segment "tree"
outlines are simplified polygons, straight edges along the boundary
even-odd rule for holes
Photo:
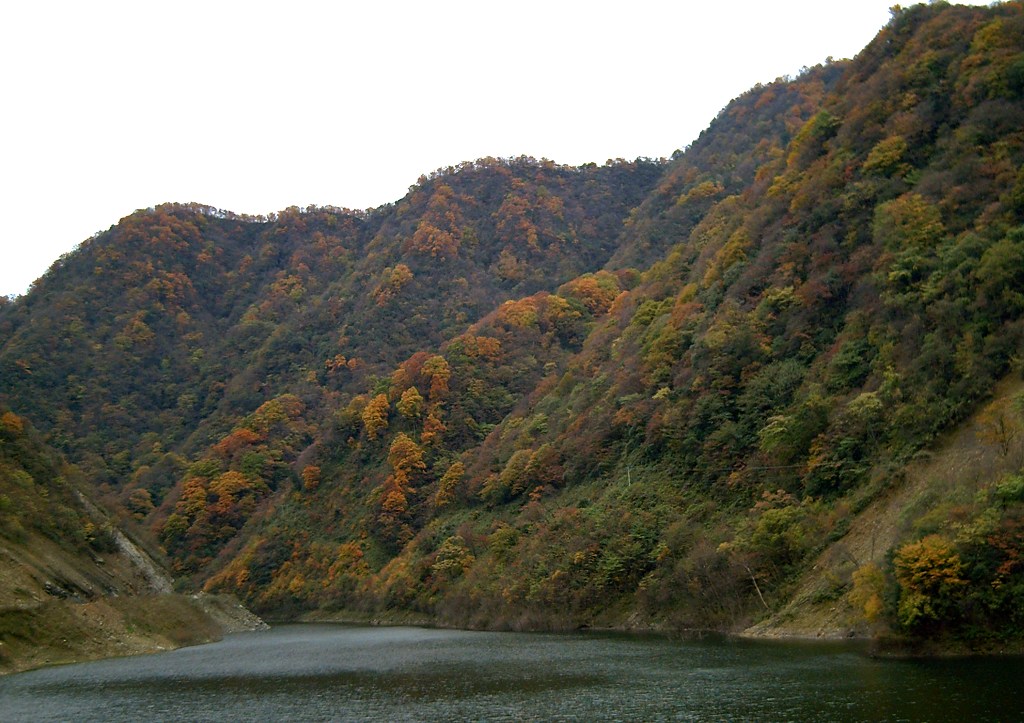
[[[396,404],[397,411],[404,417],[408,419],[413,419],[419,417],[423,408],[424,401],[418,390],[415,386],[411,386],[403,392],[402,396]]]
[[[981,296],[996,318],[1007,319],[1018,318],[1024,307],[1024,227],[1018,227],[985,251],[977,268],[972,275],[979,284]]]
[[[457,489],[463,478],[465,473],[465,468],[462,462],[456,460],[447,470],[439,481],[434,501],[435,507],[440,508],[447,507],[455,501]]]
[[[400,263],[393,267],[389,267],[384,270],[380,282],[371,294],[378,306],[385,306],[398,295],[401,290],[413,280],[414,276],[410,268],[405,264]]]
[[[392,442],[388,455],[388,461],[392,468],[397,485],[407,489],[413,476],[425,470],[426,466],[423,457],[423,451],[410,437],[403,433],[399,433]]]
[[[408,523],[408,517],[410,508],[409,497],[416,491],[412,485],[414,478],[426,469],[422,450],[407,434],[399,433],[391,443],[388,455],[388,461],[393,471],[385,480],[380,489],[379,513],[377,519],[383,539],[401,545],[408,541],[412,535],[412,530]]]
[[[217,454],[227,460],[233,459],[240,450],[258,443],[265,440],[265,436],[245,427],[238,427],[213,446],[212,450]]]
[[[979,427],[976,436],[983,442],[997,447],[1001,457],[1007,457],[1020,433],[1020,423],[1016,415],[1011,412],[1004,400],[997,399],[989,404],[983,409],[978,418]]]
[[[376,439],[384,429],[388,428],[388,418],[390,406],[386,395],[382,393],[375,396],[363,409],[361,416],[368,438],[372,440]]]
[[[302,470],[303,487],[306,491],[311,492],[315,491],[319,487],[321,480],[321,469],[319,466],[309,465]]]
[[[872,230],[877,241],[892,251],[907,250],[923,251],[935,248],[945,233],[939,209],[917,193],[908,193],[893,200],[877,206]]]
[[[850,601],[864,616],[867,621],[872,623],[878,620],[884,611],[883,597],[885,590],[885,576],[879,567],[873,563],[868,563],[855,570],[852,576],[854,587],[850,594]]]
[[[429,393],[430,401],[434,403],[443,401],[449,391],[448,383],[451,376],[451,370],[449,365],[445,358],[439,355],[435,355],[426,360],[421,371],[431,379]]]
[[[438,442],[443,434],[448,430],[440,416],[440,410],[436,404],[432,406],[425,419],[421,436],[421,440],[424,445],[432,445]]]
[[[894,571],[900,590],[898,617],[900,623],[910,630],[930,624],[947,622],[956,601],[956,597],[967,581],[961,577],[962,563],[952,544],[940,536],[932,534],[917,542],[904,545],[894,555]]]
[[[22,434],[24,427],[23,419],[17,415],[9,411],[5,411],[0,417],[0,429],[12,436],[17,436]]]
[[[458,577],[473,564],[475,558],[469,549],[463,537],[458,534],[445,539],[436,551],[431,570],[435,577],[448,580]]]
[[[129,495],[126,506],[136,519],[141,520],[145,518],[149,513],[153,511],[154,507],[150,491],[144,488],[135,488]]]
[[[430,222],[425,220],[418,225],[411,242],[413,250],[429,255],[433,258],[445,259],[454,258],[457,254],[459,246],[459,239],[457,235],[439,228]]]

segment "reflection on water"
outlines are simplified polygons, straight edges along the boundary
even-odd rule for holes
[[[846,645],[775,643],[728,640],[681,642],[663,638],[597,634],[550,635],[322,625],[298,625],[232,636],[216,644],[152,655],[53,668],[0,678],[0,721],[317,720],[723,720],[1024,720],[1024,707],[1016,687],[1024,672],[1024,659],[913,662],[872,660]]]

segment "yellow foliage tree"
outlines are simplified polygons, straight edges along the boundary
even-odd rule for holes
[[[377,438],[383,430],[388,427],[389,403],[386,394],[378,394],[364,407],[361,416],[368,438],[372,440]]]
[[[193,518],[206,508],[208,492],[206,479],[194,477],[187,480],[183,485],[181,495],[175,507],[176,511],[186,518]]]
[[[455,461],[448,469],[439,481],[434,500],[435,507],[440,508],[446,507],[455,501],[457,489],[463,478],[465,473],[465,468],[462,462]]]
[[[899,549],[894,557],[895,576],[900,586],[900,597],[897,617],[904,626],[912,628],[923,623],[942,621],[954,599],[955,592],[967,582],[961,578],[962,563],[951,542],[934,533],[917,542],[905,545]]]
[[[371,294],[378,306],[385,306],[415,277],[407,265],[399,263],[393,268],[389,267],[384,270],[381,280]]]
[[[396,405],[398,412],[404,417],[408,419],[413,419],[419,417],[422,412],[424,401],[422,396],[414,385],[405,390]]]
[[[872,563],[868,563],[858,568],[853,574],[852,578],[854,586],[850,596],[850,601],[864,616],[867,621],[874,622],[880,618],[884,609],[883,595],[885,587],[885,576],[879,567]]]
[[[399,433],[393,441],[389,449],[388,460],[393,470],[396,483],[399,487],[407,488],[413,476],[427,468],[423,458],[423,450],[409,437],[403,433]]]

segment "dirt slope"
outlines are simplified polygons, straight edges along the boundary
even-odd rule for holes
[[[1002,475],[1020,468],[1024,455],[1024,440],[1018,436],[1008,453],[1003,454],[996,445],[982,442],[984,420],[980,411],[939,443],[932,453],[923,455],[902,470],[877,474],[874,492],[865,492],[866,507],[853,517],[845,535],[822,551],[787,601],[778,605],[770,616],[744,631],[748,635],[760,637],[813,637],[820,638],[865,637],[874,632],[863,616],[849,601],[851,575],[860,566],[871,562],[884,568],[887,554],[899,543],[914,521],[922,518],[938,505],[951,500],[971,500],[977,491],[991,484]],[[993,403],[1005,405],[1024,390],[1024,383],[1016,376],[1003,382],[994,390]]]

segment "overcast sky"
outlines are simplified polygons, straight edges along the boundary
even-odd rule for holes
[[[136,209],[171,201],[201,203],[256,215],[309,204],[367,208],[398,200],[422,173],[480,157],[529,155],[570,164],[668,155],[691,142],[730,100],[753,86],[833,58],[853,57],[889,19],[890,0],[784,0],[579,2],[516,0],[385,2],[235,1],[29,2],[4,2],[0,11],[0,294],[22,293],[59,256]]]

